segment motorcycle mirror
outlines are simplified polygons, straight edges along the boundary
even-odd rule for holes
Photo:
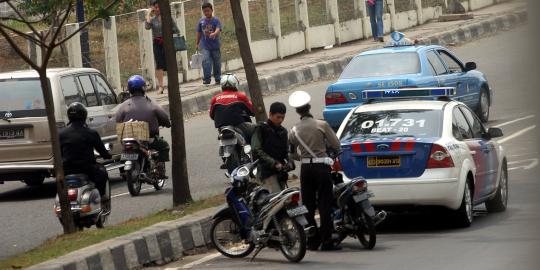
[[[250,145],[245,145],[243,148],[244,153],[247,154],[251,153],[251,149],[252,150]]]
[[[111,151],[113,148],[113,144],[111,143],[105,143],[104,145],[106,150],[109,151]]]

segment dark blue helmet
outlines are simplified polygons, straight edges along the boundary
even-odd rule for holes
[[[139,75],[132,75],[128,80],[128,91],[133,94],[134,91],[140,91],[144,92],[146,87],[146,83],[143,77]]]

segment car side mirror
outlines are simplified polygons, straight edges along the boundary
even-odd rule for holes
[[[503,135],[503,133],[501,129],[499,128],[495,128],[493,127],[488,129],[487,134],[489,137],[490,138],[495,138],[502,137]]]
[[[475,70],[477,67],[477,66],[475,62],[467,62],[465,65],[466,72],[467,71]]]

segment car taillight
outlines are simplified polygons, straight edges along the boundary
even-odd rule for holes
[[[447,168],[454,167],[454,164],[452,158],[448,152],[447,149],[442,146],[437,144],[433,144],[431,150],[427,166],[428,169],[437,168]]]
[[[357,192],[365,190],[367,187],[367,181],[363,180],[360,180],[356,182],[352,188],[353,193],[354,192]]]
[[[332,166],[332,171],[338,172],[342,171],[342,167],[340,162],[338,157],[337,159],[336,157],[334,164]]]
[[[68,192],[68,199],[71,201],[76,201],[77,199],[78,194],[78,190],[76,189],[69,189]]]
[[[347,101],[343,93],[339,92],[336,92],[332,93],[327,93],[325,96],[325,104],[327,105],[340,104],[347,103]]]

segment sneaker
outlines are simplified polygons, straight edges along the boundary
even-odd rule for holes
[[[378,41],[383,42],[384,42],[384,37],[380,37],[379,36]]]
[[[221,84],[220,81],[216,81],[215,84],[216,85],[220,85]]]
[[[210,82],[203,82],[204,87],[205,86],[209,86],[210,84]]]

